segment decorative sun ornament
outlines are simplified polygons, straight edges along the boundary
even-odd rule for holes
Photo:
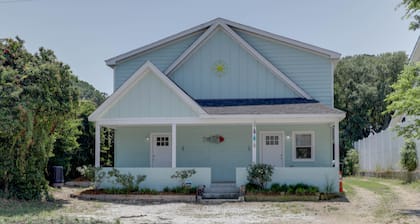
[[[221,60],[217,61],[213,64],[212,69],[217,76],[220,77],[226,73],[227,67],[225,63]]]

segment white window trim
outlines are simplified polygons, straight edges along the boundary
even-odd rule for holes
[[[152,132],[154,133],[150,133],[149,140],[149,155],[150,153],[149,160],[150,161],[149,164],[152,169],[153,167],[153,146],[154,148],[153,141],[154,137],[160,135],[168,136],[169,138],[169,147],[172,147],[172,143],[171,132]]]
[[[292,161],[297,162],[306,162],[315,161],[315,132],[313,131],[293,131],[292,134]],[[296,158],[296,135],[298,134],[310,134],[311,136],[311,158],[309,159],[300,159]]]
[[[258,148],[259,154],[259,163],[263,163],[263,155],[262,157],[263,152],[262,150],[264,142],[263,135],[266,134],[270,134],[275,135],[277,134],[281,136],[282,142],[282,150],[283,156],[282,163],[282,167],[285,167],[285,136],[284,131],[259,131],[259,150]]]

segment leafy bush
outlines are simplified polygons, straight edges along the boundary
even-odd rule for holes
[[[252,164],[247,167],[248,175],[247,179],[249,183],[256,185],[260,189],[265,189],[266,187],[267,182],[271,182],[271,177],[273,173],[273,166],[268,164]]]
[[[185,186],[185,181],[189,178],[193,176],[196,172],[194,169],[189,169],[191,170],[184,170],[176,171],[175,174],[174,174],[170,177],[174,179],[179,179],[181,183],[181,186]]]
[[[90,165],[86,166],[86,165],[81,166],[83,167],[78,167],[76,168],[79,173],[88,180],[90,181],[94,181],[95,177],[95,173],[96,169]]]
[[[407,140],[404,145],[401,151],[401,160],[400,162],[403,168],[409,172],[414,171],[417,167],[417,157],[416,146],[415,142],[411,140]]]
[[[356,175],[359,169],[359,156],[357,150],[353,149],[347,151],[346,156],[344,160],[344,175]]]
[[[414,141],[410,140],[406,140],[404,145],[401,151],[401,157],[400,161],[401,165],[404,169],[408,171],[406,182],[412,182],[411,172],[415,170],[416,170],[418,164],[417,158],[416,145]]]
[[[139,184],[145,180],[146,179],[146,175],[138,175],[135,177],[131,174],[130,173],[126,174],[121,174],[119,170],[112,168],[112,170],[108,171],[108,175],[111,177],[115,177],[115,181],[122,186],[122,190],[128,192],[126,193],[132,192],[139,191]]]

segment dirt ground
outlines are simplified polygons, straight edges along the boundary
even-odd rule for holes
[[[85,219],[92,219],[110,222],[131,223],[236,223],[420,223],[420,192],[403,186],[379,180],[379,183],[392,189],[386,197],[377,192],[356,186],[349,186],[350,191],[345,197],[331,201],[309,202],[244,202],[213,204],[199,204],[177,203],[155,204],[137,204],[109,202],[86,201],[70,198],[69,194],[81,190],[74,188],[64,188],[54,193],[56,198],[67,202],[60,214]]]

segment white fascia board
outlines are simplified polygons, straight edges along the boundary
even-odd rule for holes
[[[197,117],[159,118],[130,118],[108,119],[101,119],[97,121],[100,125],[109,126],[127,126],[150,125],[158,125],[179,124],[184,125],[215,124],[251,124],[254,122],[261,124],[302,124],[309,123],[313,124],[326,123],[331,123],[339,121],[345,117],[340,117],[335,114],[325,114],[321,115],[317,114],[310,115],[217,115],[210,116],[212,115]]]
[[[172,72],[182,64],[194,51],[204,44],[206,40],[208,40],[211,35],[212,34],[213,34],[215,30],[219,23],[215,23],[212,25],[189,47],[169,66],[165,71],[164,73],[169,76]]]
[[[235,32],[229,27],[225,24],[221,24],[221,25],[226,32],[236,41],[250,54],[258,61],[268,68],[268,69],[276,75],[290,87],[299,95],[307,99],[312,99],[312,97],[308,94],[301,88],[295,83],[291,80],[283,73],[278,69],[270,62],[257,51]]]
[[[167,77],[155,66],[148,60],[144,65],[139,68],[129,79],[125,81],[123,85],[119,88],[109,97],[88,117],[89,121],[98,121],[101,115],[111,108],[112,106],[142,79],[149,70],[154,74],[164,83],[170,88],[188,105],[195,111],[200,115],[206,114],[206,112],[193,100],[177,86]]]
[[[106,64],[111,67],[115,66],[119,61],[129,58],[147,51],[160,46],[185,37],[204,29],[205,29],[212,25],[217,19],[215,19],[208,22],[199,25],[178,33],[162,39],[147,45],[130,51],[111,58],[105,60]]]
[[[235,22],[229,20],[223,19],[218,19],[224,22],[223,23],[236,28],[265,37],[282,42],[289,45],[299,48],[304,49],[327,56],[331,59],[339,59],[341,56],[341,54],[337,52],[326,49],[302,42],[289,38],[275,34],[262,30]]]

